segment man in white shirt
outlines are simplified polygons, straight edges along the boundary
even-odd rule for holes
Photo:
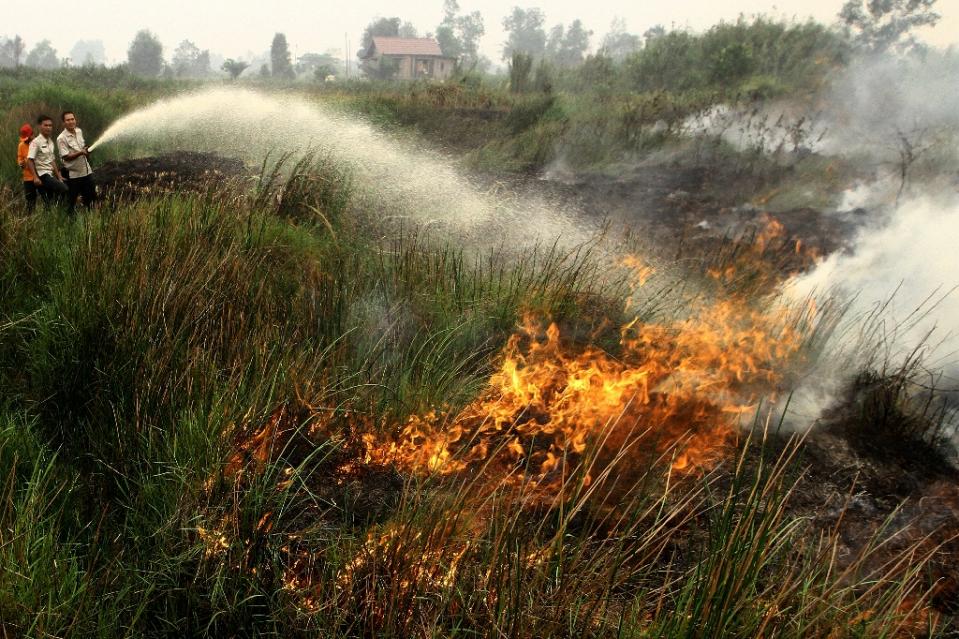
[[[68,212],[73,213],[78,196],[82,198],[84,206],[89,209],[96,198],[96,191],[93,179],[93,172],[89,160],[89,151],[86,146],[82,131],[77,125],[76,115],[71,111],[64,111],[62,115],[62,121],[64,129],[57,138],[57,144],[64,171],[64,176],[69,189],[68,202]]]
[[[67,186],[62,181],[57,162],[54,142],[52,138],[53,126],[53,120],[48,116],[42,115],[38,117],[39,133],[30,143],[27,158],[27,162],[31,169],[34,177],[33,181],[45,202],[58,201],[67,196],[69,191]]]

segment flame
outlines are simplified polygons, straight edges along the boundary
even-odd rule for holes
[[[774,242],[784,239],[785,233],[785,228],[779,220],[767,213],[760,214],[759,222],[762,226],[757,233],[754,242],[759,252],[762,252]]]
[[[631,282],[634,289],[645,285],[651,276],[655,273],[655,269],[637,256],[629,253],[620,260],[620,265],[630,269],[632,276]]]
[[[800,237],[788,233],[786,227],[776,217],[764,212],[756,220],[755,232],[748,242],[737,240],[729,245],[729,251],[721,256],[717,263],[705,266],[705,274],[721,284],[734,284],[737,279],[755,284],[755,290],[772,290],[785,279],[812,267],[822,261],[823,255],[820,248],[805,241]]]
[[[530,316],[509,340],[484,393],[455,416],[445,420],[435,413],[411,417],[394,438],[365,433],[368,463],[393,463],[409,472],[451,474],[487,462],[545,479],[583,456],[604,433],[609,445],[622,445],[630,436],[645,440],[656,453],[675,452],[672,470],[688,472],[706,470],[721,458],[737,435],[737,422],[753,414],[760,396],[775,396],[783,380],[783,372],[801,348],[801,336],[782,313],[760,313],[731,301],[701,308],[689,318],[664,324],[631,322],[620,329],[619,347],[614,354],[594,346],[578,347],[564,341],[557,323],[545,325]]]

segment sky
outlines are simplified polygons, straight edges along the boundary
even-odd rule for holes
[[[33,12],[21,15],[13,0],[0,0],[0,36],[22,35],[30,49],[38,40],[49,39],[61,57],[67,57],[76,40],[103,40],[109,64],[125,61],[127,48],[136,31],[145,27],[157,34],[163,44],[165,58],[169,59],[178,44],[186,39],[223,57],[245,58],[268,51],[274,32],[285,32],[294,57],[304,53],[333,51],[341,57],[348,36],[352,59],[364,27],[375,17],[399,17],[414,24],[420,32],[434,31],[442,16],[442,0],[407,2],[380,0],[351,0],[337,3],[319,0],[278,0],[268,3],[261,0],[169,0],[158,2],[133,2],[129,0],[87,0],[77,3],[49,3],[40,18]],[[479,10],[485,18],[486,33],[481,42],[481,52],[499,63],[501,45],[505,39],[501,21],[513,6],[538,7],[546,13],[546,29],[559,22],[566,24],[579,17],[593,33],[591,43],[595,49],[615,17],[624,18],[629,31],[640,34],[655,24],[703,30],[722,20],[735,20],[738,15],[763,14],[776,17],[803,19],[810,17],[832,24],[844,0],[743,0],[720,2],[713,0],[674,0],[670,2],[638,2],[634,0],[591,0],[587,3],[564,0],[460,0],[461,13]],[[922,34],[926,41],[935,46],[959,45],[959,0],[937,0],[936,9],[943,16],[938,26]]]

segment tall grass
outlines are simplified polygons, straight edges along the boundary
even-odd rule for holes
[[[926,558],[917,548],[886,554],[881,538],[853,561],[837,564],[834,537],[809,538],[810,525],[787,514],[794,446],[778,456],[747,448],[730,470],[680,481],[668,474],[668,457],[638,461],[627,444],[610,458],[588,450],[557,485],[518,481],[483,472],[457,478],[400,476],[393,468],[366,461],[358,424],[393,428],[411,414],[460,406],[472,398],[489,372],[490,358],[526,311],[546,315],[586,336],[614,319],[622,293],[585,248],[570,255],[544,245],[517,259],[495,250],[479,257],[407,230],[385,241],[357,204],[342,169],[319,156],[263,176],[258,194],[227,186],[223,190],[126,202],[72,219],[49,215],[24,217],[9,197],[0,208],[0,580],[0,627],[7,636],[543,636],[594,637],[831,636],[838,626],[850,636],[882,636],[913,622],[927,592],[918,576]]]

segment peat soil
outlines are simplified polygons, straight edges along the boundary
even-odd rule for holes
[[[771,214],[760,206],[744,202],[744,195],[769,191],[769,177],[757,178],[718,166],[676,161],[667,163],[637,166],[614,176],[600,173],[557,174],[548,172],[535,178],[535,188],[546,191],[551,197],[571,205],[591,217],[626,226],[645,235],[650,245],[661,249],[663,257],[677,257],[716,243],[754,233],[773,221],[782,225],[783,240],[793,243],[798,242],[813,255],[825,255],[844,248],[865,219],[865,210],[857,210],[843,216],[809,207],[800,207]]]
[[[109,200],[129,200],[147,196],[180,193],[202,193],[225,181],[245,175],[247,171],[242,161],[208,153],[182,151],[157,156],[107,162],[95,168],[96,183],[102,198]]]

